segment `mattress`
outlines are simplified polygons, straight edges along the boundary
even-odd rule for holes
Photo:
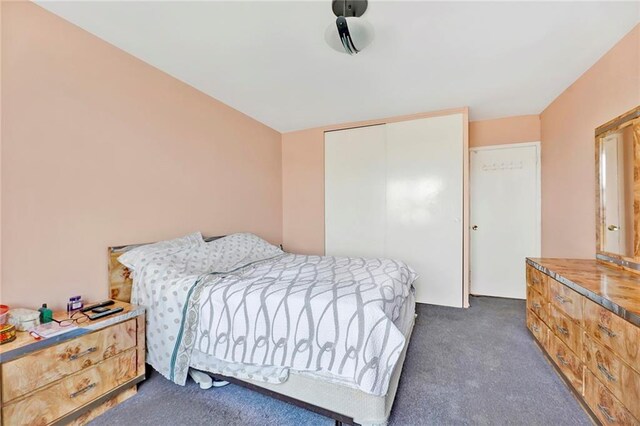
[[[401,374],[415,320],[415,297],[412,293],[403,304],[402,314],[394,321],[405,337],[405,344],[392,373],[386,395],[378,396],[361,391],[352,383],[346,383],[343,379],[331,376],[325,373],[290,370],[284,380],[264,380],[259,376],[253,378],[241,377],[242,381],[269,391],[307,403],[353,419],[355,423],[369,426],[386,425],[396,395]],[[197,369],[225,376],[229,376],[210,366],[220,365],[218,360],[211,356],[198,351],[194,349],[191,366]],[[239,367],[233,365],[231,369]]]

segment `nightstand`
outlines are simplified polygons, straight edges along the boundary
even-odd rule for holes
[[[117,302],[109,308],[122,306],[124,311],[96,320],[83,322],[68,333],[37,341],[26,332],[19,332],[15,341],[0,346],[0,379],[1,422],[3,426],[30,424],[83,424],[137,393],[137,384],[145,379],[145,323],[144,308],[121,302]],[[54,319],[61,320],[69,317],[64,313],[54,313]]]

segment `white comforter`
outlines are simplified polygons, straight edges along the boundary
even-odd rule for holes
[[[377,395],[386,394],[390,376],[406,340],[394,323],[417,275],[405,263],[384,259],[339,258],[287,254],[251,234],[235,234],[213,242],[191,245],[178,249],[165,250],[146,257],[142,262],[138,256],[136,265],[126,265],[134,268],[133,302],[147,307],[148,329],[147,335],[148,362],[165,376],[179,384],[184,384],[193,348],[228,362],[293,368],[297,370],[322,371],[353,381],[363,391]]]

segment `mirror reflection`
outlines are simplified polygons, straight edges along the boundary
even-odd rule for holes
[[[638,226],[636,223],[634,185],[635,151],[640,144],[637,140],[640,136],[640,118],[622,124],[618,127],[598,137],[599,163],[600,197],[601,208],[600,215],[601,251],[632,258],[640,254],[640,240],[636,236],[634,229]]]

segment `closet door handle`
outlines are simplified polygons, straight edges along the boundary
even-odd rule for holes
[[[478,226],[477,225],[473,225],[472,228],[473,231],[478,230]]]

